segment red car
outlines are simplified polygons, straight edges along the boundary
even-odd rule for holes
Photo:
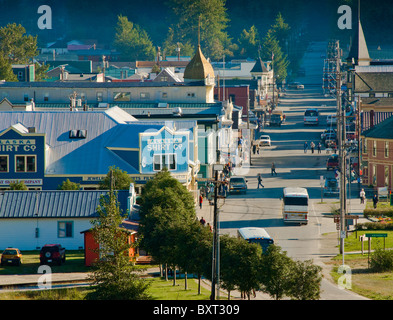
[[[335,169],[339,167],[339,161],[338,156],[337,154],[333,154],[328,158],[327,163],[327,170],[332,169],[334,170]]]

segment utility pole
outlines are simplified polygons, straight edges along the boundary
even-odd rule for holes
[[[346,185],[345,181],[346,175],[346,152],[345,148],[346,136],[346,130],[345,111],[342,107],[341,80],[341,56],[339,44],[339,41],[336,41],[336,89],[337,111],[337,115],[338,123],[337,127],[338,131],[338,145],[339,155],[340,163],[339,161],[340,171],[340,238],[340,252],[343,258],[343,265],[344,263],[344,241],[346,233]]]
[[[212,269],[212,279],[211,294],[210,299],[212,300],[216,300],[216,286],[218,282],[218,256],[217,258],[218,252],[218,216],[217,204],[218,188],[218,170],[215,170],[214,193],[214,207],[213,230],[213,246]]]

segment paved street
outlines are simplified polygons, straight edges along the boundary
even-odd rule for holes
[[[322,287],[322,299],[341,300],[364,299],[357,295],[340,289],[328,280],[328,269],[323,262],[328,258],[335,256],[338,252],[338,237],[323,238],[324,233],[337,233],[336,226],[329,214],[333,208],[339,208],[339,198],[324,198],[321,204],[320,176],[334,175],[326,170],[326,163],[328,156],[323,148],[321,154],[316,151],[312,154],[310,150],[305,153],[303,147],[305,141],[317,143],[323,130],[326,126],[326,116],[335,111],[336,103],[334,99],[323,97],[321,86],[316,85],[322,81],[315,73],[322,73],[322,66],[318,65],[318,58],[321,54],[315,49],[325,50],[323,44],[318,43],[311,53],[315,59],[310,58],[305,66],[306,74],[310,75],[304,90],[288,90],[280,102],[278,109],[283,110],[286,115],[286,122],[280,127],[266,127],[263,132],[270,135],[272,142],[272,147],[264,147],[261,154],[252,156],[252,164],[250,168],[243,168],[236,172],[240,175],[244,175],[248,182],[248,191],[246,195],[230,195],[222,205],[220,215],[220,233],[236,236],[237,228],[253,226],[265,228],[279,246],[293,258],[303,260],[311,259],[323,267],[325,276]],[[309,222],[307,226],[289,225],[284,225],[281,212],[281,199],[283,187],[298,186],[307,187],[310,197],[310,209]],[[318,127],[305,127],[303,123],[303,114],[307,107],[316,107],[320,109],[321,119]],[[363,209],[358,198],[359,188],[354,182],[351,186],[351,194],[348,201],[348,214],[362,213]],[[262,173],[264,188],[257,189],[257,173]],[[270,170],[273,161],[276,166],[277,176],[272,176]],[[207,219],[213,221],[213,211],[211,207]],[[267,295],[257,296],[264,299]],[[360,223],[365,219],[359,219]]]

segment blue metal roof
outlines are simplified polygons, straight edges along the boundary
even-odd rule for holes
[[[56,191],[4,191],[0,192],[0,219],[3,218],[88,218],[98,216],[97,212],[97,208],[100,204],[100,196],[107,195],[108,191],[102,190],[65,191],[58,190]],[[123,214],[127,214],[127,199],[129,195],[128,190],[120,190],[117,195],[120,209]]]
[[[26,128],[35,127],[37,133],[45,133],[47,146],[46,157],[46,173],[55,175],[64,174],[106,174],[110,165],[118,167],[130,174],[139,174],[138,168],[134,167],[110,150],[110,146],[121,148],[139,148],[138,133],[142,130],[146,130],[147,126],[140,126],[126,123],[137,120],[121,109],[116,107],[103,111],[96,111],[78,112],[62,111],[6,112],[0,112],[0,133],[13,125],[20,124]],[[87,130],[87,135],[85,139],[69,139],[69,130]]]

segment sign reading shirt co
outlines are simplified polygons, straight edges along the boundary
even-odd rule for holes
[[[5,185],[15,181],[23,181],[27,184],[36,185],[42,185],[44,176],[45,164],[44,160],[45,144],[45,135],[40,133],[30,132],[26,133],[27,129],[18,124],[9,128],[0,134],[0,173],[1,185]]]
[[[189,154],[188,145],[189,147],[189,131],[174,131],[166,127],[164,127],[158,131],[152,131],[150,130],[139,134],[141,152],[140,153],[140,173],[154,173],[160,171],[164,168],[166,168],[170,171],[177,172],[188,172]]]
[[[25,152],[30,152],[31,150],[33,153],[36,149],[36,140],[34,139],[0,139],[0,152],[18,152],[23,150]]]

